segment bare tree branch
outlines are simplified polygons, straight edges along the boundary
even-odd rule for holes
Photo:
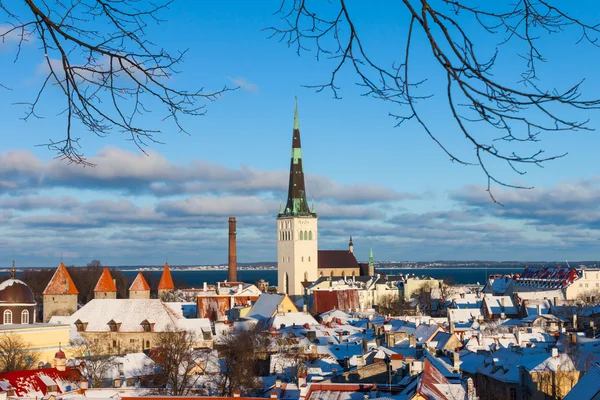
[[[207,102],[213,101],[231,88],[227,87],[214,91],[175,89],[171,78],[178,72],[176,68],[184,59],[185,51],[172,54],[150,41],[146,34],[148,23],[162,23],[158,15],[172,4],[170,0],[158,4],[135,0],[79,0],[49,3],[41,0],[24,0],[20,5],[0,0],[0,11],[8,20],[11,28],[0,32],[0,42],[17,39],[15,61],[18,61],[24,43],[32,39],[39,43],[45,59],[45,78],[34,100],[17,103],[26,107],[25,120],[41,117],[37,112],[49,87],[57,88],[63,96],[65,103],[61,115],[66,118],[66,132],[61,140],[50,139],[44,146],[58,153],[58,157],[77,164],[91,165],[85,158],[80,146],[81,131],[89,131],[103,138],[115,131],[123,134],[143,151],[148,142],[161,143],[156,136],[163,130],[150,120],[141,121],[140,116],[150,113],[154,109],[161,109],[163,114],[159,122],[172,121],[180,132],[186,132],[180,117],[204,115]]]
[[[568,109],[591,110],[600,107],[600,99],[583,100],[580,95],[581,81],[562,91],[543,87],[538,78],[538,65],[547,61],[540,49],[539,42],[544,35],[561,33],[567,30],[579,30],[580,40],[598,46],[599,24],[590,24],[573,17],[549,0],[518,0],[515,5],[493,2],[484,2],[475,7],[464,0],[402,0],[397,24],[408,26],[404,54],[399,62],[389,65],[378,62],[365,45],[355,23],[360,18],[344,0],[333,0],[327,8],[323,3],[304,0],[283,0],[277,14],[281,17],[282,25],[268,28],[271,36],[294,48],[299,55],[307,51],[316,50],[316,59],[326,56],[332,63],[330,80],[323,84],[306,86],[320,92],[328,89],[335,98],[340,98],[340,73],[345,66],[356,74],[364,95],[396,104],[400,111],[392,114],[399,126],[414,119],[452,161],[467,166],[479,166],[486,178],[491,199],[498,204],[491,191],[493,185],[524,189],[531,187],[512,184],[498,177],[490,168],[492,159],[504,162],[519,176],[528,172],[518,166],[534,165],[541,167],[543,163],[562,157],[567,154],[545,155],[544,149],[530,150],[531,144],[540,141],[540,133],[588,130],[587,121],[578,121],[565,117]],[[427,52],[434,60],[431,66],[419,65],[419,69],[431,67],[442,71],[446,81],[445,97],[455,126],[451,132],[463,138],[473,150],[473,157],[465,158],[447,145],[456,141],[446,133],[434,128],[431,118],[420,114],[418,105],[427,101],[433,94],[421,94],[425,80],[414,79],[409,73],[410,52]],[[508,47],[500,47],[509,42],[524,44],[526,51],[515,55],[526,62],[518,81],[509,84],[494,74],[499,52],[512,52]],[[497,44],[495,52],[486,58],[482,55],[490,50],[475,44],[481,42],[481,30],[477,31],[472,26],[481,27]],[[412,42],[416,34],[428,45],[415,47]]]

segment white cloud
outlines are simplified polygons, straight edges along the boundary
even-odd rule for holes
[[[246,90],[253,93],[257,93],[259,90],[259,86],[256,84],[249,81],[242,77],[233,77],[227,76],[226,78],[230,80],[231,82],[245,90]]]

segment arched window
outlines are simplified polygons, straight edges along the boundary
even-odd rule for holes
[[[310,256],[308,256],[308,262],[312,261],[311,260]]]
[[[9,310],[5,310],[3,316],[3,324],[12,324],[12,312]]]
[[[307,282],[308,280],[308,272],[305,271],[304,274],[304,281]]]
[[[299,231],[299,240],[305,240],[306,238],[303,232],[304,231]]]
[[[312,231],[309,231],[308,234],[308,240],[312,240]]]
[[[27,310],[23,310],[21,314],[21,324],[29,324],[29,311]]]
[[[304,258],[303,255],[301,258],[301,262],[304,262]]]

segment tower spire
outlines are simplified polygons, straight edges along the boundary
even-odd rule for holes
[[[11,275],[11,279],[13,279],[13,281],[16,277],[16,271],[15,264],[15,260],[13,260],[12,263]]]
[[[309,207],[306,196],[302,160],[302,155],[300,135],[300,127],[298,113],[297,97],[296,96],[294,115],[294,124],[292,146],[288,195],[286,205],[283,211],[280,215],[287,216],[317,216]]]

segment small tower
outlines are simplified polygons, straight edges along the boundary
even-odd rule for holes
[[[78,291],[67,270],[62,261],[43,292],[43,323],[48,322],[52,316],[69,316],[77,311],[78,301]]]
[[[165,263],[164,269],[159,282],[158,289],[158,298],[162,298],[169,293],[171,293],[175,289],[168,263]]]
[[[150,299],[150,288],[142,273],[139,272],[129,289],[129,299]]]
[[[65,353],[63,352],[61,348],[61,344],[59,342],[59,350],[55,353],[54,362],[54,368],[55,368],[59,371],[63,372],[66,370],[66,366],[67,360]]]
[[[368,275],[370,276],[374,276],[375,274],[374,258],[372,248],[370,250],[368,268]]]
[[[352,239],[352,237],[350,234],[349,247],[349,252],[353,254],[354,247]]]
[[[117,295],[117,290],[115,282],[112,278],[109,269],[105,267],[99,280],[96,285],[94,289],[94,299],[116,299]]]

